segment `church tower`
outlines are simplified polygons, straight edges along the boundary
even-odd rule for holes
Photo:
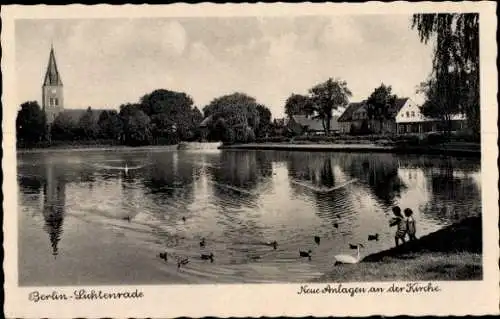
[[[48,124],[51,124],[57,116],[64,108],[63,97],[63,84],[59,73],[57,67],[53,46],[51,47],[48,64],[42,88],[42,107],[46,115]]]

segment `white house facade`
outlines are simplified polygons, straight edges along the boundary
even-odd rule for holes
[[[439,131],[439,124],[442,122],[438,119],[427,117],[421,112],[421,108],[410,99],[407,99],[406,103],[401,108],[395,117],[396,123],[396,130],[398,134],[432,132]],[[454,129],[463,129],[465,125],[466,117],[460,113],[456,115],[452,116],[453,125]]]

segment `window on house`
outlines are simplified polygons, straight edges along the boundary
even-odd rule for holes
[[[415,112],[413,110],[411,113],[412,118],[413,117],[415,116]]]
[[[406,115],[408,117],[410,117],[410,114],[407,110]]]
[[[58,99],[56,98],[54,98],[54,105],[57,106],[58,104]]]

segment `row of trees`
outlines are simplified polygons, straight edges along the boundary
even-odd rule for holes
[[[36,101],[30,101],[22,104],[16,120],[17,139],[25,144],[32,144],[47,140],[76,141],[105,139],[112,140],[129,145],[168,144],[176,143],[181,140],[195,140],[199,135],[199,123],[204,119],[201,111],[193,105],[193,101],[187,94],[163,89],[159,89],[143,96],[138,103],[120,105],[119,112],[112,110],[93,110],[89,107],[83,114],[78,113],[79,118],[75,118],[74,109],[59,113],[52,124],[48,127],[45,113]]]
[[[190,141],[204,139],[227,142],[228,143],[253,141],[257,137],[265,136],[272,126],[270,109],[258,102],[254,98],[242,93],[235,93],[216,98],[203,108],[205,115],[194,105],[191,97],[184,93],[160,89],[143,96],[138,103],[131,103],[120,105],[119,112],[112,110],[93,110],[89,107],[83,114],[78,112],[79,118],[75,119],[73,110],[62,112],[56,117],[52,125],[47,126],[47,120],[44,112],[36,101],[31,101],[23,103],[17,117],[16,124],[18,141],[22,142],[27,145],[35,144],[49,139],[63,141],[110,140],[129,145],[172,144],[182,141]],[[205,117],[211,117],[205,128],[200,128],[200,124]]]

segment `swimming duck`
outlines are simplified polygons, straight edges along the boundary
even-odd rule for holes
[[[277,242],[278,241],[274,241],[270,242],[266,242],[265,245],[270,246],[272,246],[274,250],[276,250],[278,245]]]
[[[314,239],[315,242],[318,246],[320,243],[320,236],[315,236]]]
[[[163,252],[165,253],[159,253],[159,258],[164,260],[166,263],[168,258],[167,256],[167,252]]]
[[[182,265],[183,266],[189,263],[189,259],[186,257],[184,258],[179,259],[177,263],[179,269]]]
[[[311,255],[312,251],[310,250],[306,251],[308,252],[303,251],[299,251],[300,258],[301,257],[308,257],[309,260],[311,260]]]
[[[377,233],[373,235],[368,235],[368,241],[372,241],[373,240],[378,241],[379,239],[379,234]]]
[[[201,255],[201,259],[204,260],[210,260],[213,264],[214,258],[214,257],[213,253],[207,254],[203,254],[203,252]]]
[[[261,256],[257,255],[253,255],[248,257],[250,258],[248,259],[255,261],[261,259]]]
[[[202,239],[199,244],[201,248],[202,247],[205,247],[205,238],[202,238]]]
[[[186,222],[186,219],[183,215],[182,220],[184,222]]]
[[[337,228],[339,227],[338,223],[334,223],[333,225],[336,229]]]

